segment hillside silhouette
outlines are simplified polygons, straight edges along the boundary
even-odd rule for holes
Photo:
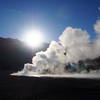
[[[0,38],[0,70],[6,71],[4,70],[17,71],[23,69],[25,63],[29,63],[33,62],[31,61],[33,56],[35,56],[35,53],[42,50],[47,50],[45,49],[49,46],[47,45],[49,44],[45,43],[40,47],[37,49],[29,47],[23,42],[19,40],[15,39],[7,38]]]

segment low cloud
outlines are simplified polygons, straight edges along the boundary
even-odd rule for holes
[[[100,36],[100,20],[97,20],[95,26],[94,24],[94,28],[95,32],[99,34]]]

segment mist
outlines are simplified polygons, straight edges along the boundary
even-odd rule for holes
[[[46,51],[42,51],[35,54],[37,55],[33,57],[32,60],[32,64],[27,63],[27,64],[24,65],[24,69],[22,71],[15,73],[11,74],[14,75],[23,75],[28,76],[38,74],[60,74],[58,75],[64,74],[68,74],[68,71],[64,69],[68,63],[77,63],[81,60],[83,61],[87,59],[91,59],[91,60],[99,57],[100,55],[100,20],[97,20],[95,24],[92,26],[94,26],[94,30],[96,34],[96,38],[93,40],[91,40],[91,36],[89,34],[86,30],[83,30],[79,28],[67,27],[65,29],[59,37],[58,36],[59,41],[51,41],[50,45],[49,46]]]

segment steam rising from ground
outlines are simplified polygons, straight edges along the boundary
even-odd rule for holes
[[[61,35],[60,37],[59,35],[59,40],[58,42],[54,41],[51,42],[49,46],[45,52],[43,51],[36,53],[36,56],[32,58],[32,64],[27,63],[27,64],[24,65],[24,69],[20,72],[14,74],[16,74],[30,76],[28,75],[41,74],[63,74],[67,73],[65,69],[66,64],[74,62],[74,63],[78,63],[79,60],[91,59],[98,58],[96,57],[100,56],[100,36],[99,38],[100,32],[100,20],[98,20],[94,26],[94,28],[97,34],[97,36],[96,40],[92,41],[91,42],[90,37],[87,31],[77,28],[67,27]]]

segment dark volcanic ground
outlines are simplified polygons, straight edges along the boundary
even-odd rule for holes
[[[7,72],[0,72],[0,100],[69,100],[73,99],[82,100],[93,99],[97,100],[97,98],[100,98],[100,80],[98,79],[88,79],[64,78],[49,78],[43,77],[39,78],[33,77],[26,77],[20,76],[22,77],[15,76],[11,76],[10,77],[9,72],[5,71]]]

